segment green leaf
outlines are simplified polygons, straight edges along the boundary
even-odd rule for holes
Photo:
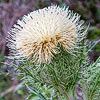
[[[91,45],[90,43],[88,46],[88,52],[92,50],[98,43],[100,41],[93,41]]]
[[[97,62],[95,62],[91,65],[85,68],[83,72],[83,76],[81,80],[80,79],[83,94],[83,98],[85,98],[82,100],[100,100],[100,96],[99,98],[100,94],[99,96],[100,92],[100,64],[99,66],[100,61],[100,57],[95,61]]]
[[[47,100],[46,99],[40,92],[35,89],[32,89],[34,88],[27,86],[29,85],[26,85],[27,89],[32,93],[37,95],[38,96],[43,100]]]
[[[40,98],[36,96],[36,95],[32,93],[33,94],[27,95],[29,96],[25,99],[28,100],[34,100],[38,98],[39,100]]]

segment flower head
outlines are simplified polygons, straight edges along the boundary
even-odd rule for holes
[[[84,38],[84,34],[83,29],[84,31],[83,21],[78,21],[80,20],[80,16],[76,13],[74,13],[67,8],[61,8],[57,6],[50,6],[50,7],[37,10],[32,12],[27,15],[25,15],[22,19],[17,21],[17,25],[16,23],[9,33],[8,42],[8,46],[10,49],[10,53],[15,56],[20,58],[21,57],[29,59],[33,60],[31,61],[42,63],[50,61],[53,55],[53,54],[58,53],[58,44],[60,44],[66,51],[70,53],[77,45],[78,42]]]

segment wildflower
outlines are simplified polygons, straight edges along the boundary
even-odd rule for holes
[[[62,46],[66,51],[70,53],[84,37],[84,31],[83,21],[78,21],[80,20],[80,16],[76,13],[75,14],[67,8],[61,8],[57,6],[50,6],[50,7],[37,10],[32,12],[27,15],[25,15],[22,19],[17,21],[17,25],[16,23],[9,33],[8,42],[8,46],[10,49],[10,54],[20,58],[22,57],[25,58],[30,59],[34,62],[44,63],[45,62],[50,62],[53,55],[58,53],[58,44]]]

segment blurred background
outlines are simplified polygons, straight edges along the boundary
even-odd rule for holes
[[[25,100],[28,94],[27,90],[19,83],[22,81],[12,75],[12,73],[16,73],[16,69],[12,68],[14,67],[9,66],[6,64],[2,64],[2,62],[6,62],[8,60],[4,57],[8,55],[9,51],[7,47],[6,46],[6,38],[8,34],[8,32],[16,21],[24,15],[34,10],[45,7],[55,4],[59,5],[61,7],[65,6],[69,6],[69,9],[74,10],[72,11],[77,12],[81,15],[81,19],[85,20],[87,22],[85,23],[90,23],[90,27],[89,28],[87,37],[85,41],[87,46],[88,45],[93,44],[95,41],[98,42],[94,49],[91,50],[88,55],[90,59],[90,63],[92,63],[96,60],[99,55],[100,57],[100,0],[0,0],[0,98],[1,96],[0,100]],[[11,63],[15,63],[14,61],[10,60]],[[15,89],[16,85],[17,87],[15,91]],[[14,93],[13,91],[14,89]],[[79,89],[78,91],[80,91]],[[79,100],[79,96],[78,99]]]

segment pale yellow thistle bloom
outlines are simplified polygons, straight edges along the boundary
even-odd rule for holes
[[[17,25],[16,23],[9,33],[8,42],[8,46],[10,49],[10,54],[15,56],[15,57],[31,59],[34,62],[42,63],[46,62],[50,62],[53,55],[53,54],[58,53],[58,44],[62,45],[62,46],[66,51],[70,53],[77,45],[78,42],[83,39],[85,34],[84,31],[83,21],[80,21],[80,16],[76,13],[74,13],[67,8],[61,8],[57,6],[50,6],[50,7],[37,10],[32,12],[27,15],[25,15],[22,19],[17,21]]]

